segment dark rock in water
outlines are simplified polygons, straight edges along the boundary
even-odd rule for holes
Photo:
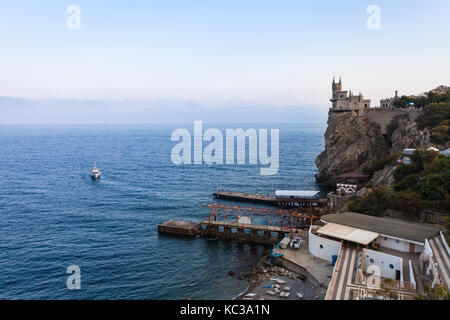
[[[235,274],[235,272],[233,271],[229,271],[229,275],[232,276],[236,275]]]

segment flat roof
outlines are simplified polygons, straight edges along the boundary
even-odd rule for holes
[[[361,229],[378,233],[382,235],[386,235],[403,239],[415,241],[423,243],[427,239],[432,237],[439,233],[440,229],[435,227],[427,226],[418,223],[414,223],[392,218],[371,216],[352,212],[346,212],[348,213],[323,215],[321,219],[328,223],[334,223]]]
[[[342,225],[333,223],[328,223],[317,231],[320,234],[357,243],[364,245],[367,245],[373,241],[378,238],[379,234],[374,232],[364,230],[352,227]]]
[[[277,190],[276,189],[275,194],[277,197],[285,197],[308,198],[312,198],[318,195],[319,193],[319,191],[310,191],[292,190]]]

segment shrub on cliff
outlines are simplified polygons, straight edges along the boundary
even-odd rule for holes
[[[419,181],[421,179],[421,175],[417,173],[412,174],[408,175],[404,178],[398,183],[394,185],[394,190],[397,191],[412,190],[412,187],[416,185]]]
[[[424,108],[423,113],[417,118],[417,122],[420,129],[428,128],[431,132],[431,141],[443,145],[450,141],[450,102],[446,101],[447,102],[432,103],[428,105]]]
[[[397,153],[380,158],[372,160],[368,165],[363,168],[363,173],[371,178],[375,172],[381,170],[387,166],[390,165],[395,165],[400,157],[401,156],[401,152],[397,152]]]
[[[434,103],[450,102],[450,90],[445,93],[440,93],[442,94],[430,92],[426,93],[426,96],[414,97],[404,96],[404,95],[395,101],[394,100],[393,106],[397,108],[405,108],[411,106],[411,104],[418,108],[422,108]]]
[[[394,173],[394,178],[397,183],[404,179],[406,177],[410,175],[422,172],[424,169],[429,167],[429,164],[435,163],[435,159],[439,157],[439,153],[434,151],[420,150],[416,150],[411,156],[411,163],[407,165],[405,164],[400,164],[396,169]]]
[[[364,198],[360,198],[356,199],[350,201],[348,205],[350,211],[356,212],[369,215],[377,216],[381,216],[385,210],[389,208],[391,200],[391,194],[389,188],[386,186],[382,186],[375,189]]]
[[[409,165],[401,164],[397,166],[396,170],[395,170],[393,175],[396,182],[399,183],[408,176],[415,174],[416,174],[421,171],[412,163]]]
[[[397,183],[393,186],[395,191],[404,191],[417,193],[425,200],[442,200],[446,198],[450,192],[450,158],[439,154],[437,152],[422,150],[416,150],[411,157],[411,165],[406,165],[402,164],[397,167],[394,173],[394,177]]]
[[[427,175],[421,179],[416,183],[415,188],[418,192],[418,193],[422,195],[424,199],[431,200],[440,200],[445,199],[446,195],[450,192],[450,171],[436,174],[431,174]]]

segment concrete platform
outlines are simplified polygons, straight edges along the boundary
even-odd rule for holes
[[[313,256],[309,253],[307,240],[303,237],[304,241],[299,249],[293,249],[289,248],[282,250],[283,256],[279,258],[279,264],[285,268],[296,273],[306,276],[310,282],[319,287],[327,288],[332,279],[333,267],[330,262]]]
[[[190,236],[192,237],[200,234],[200,224],[198,223],[182,221],[172,220],[168,221],[158,225],[158,232],[161,233],[177,235]]]

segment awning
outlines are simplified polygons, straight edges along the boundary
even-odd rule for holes
[[[378,233],[368,231],[347,226],[332,223],[328,223],[317,231],[320,234],[336,238],[353,242],[364,245],[368,244],[375,240],[379,235]]]
[[[287,190],[276,190],[275,193],[276,197],[279,198],[312,198],[316,197],[319,193],[319,191],[307,191]]]

